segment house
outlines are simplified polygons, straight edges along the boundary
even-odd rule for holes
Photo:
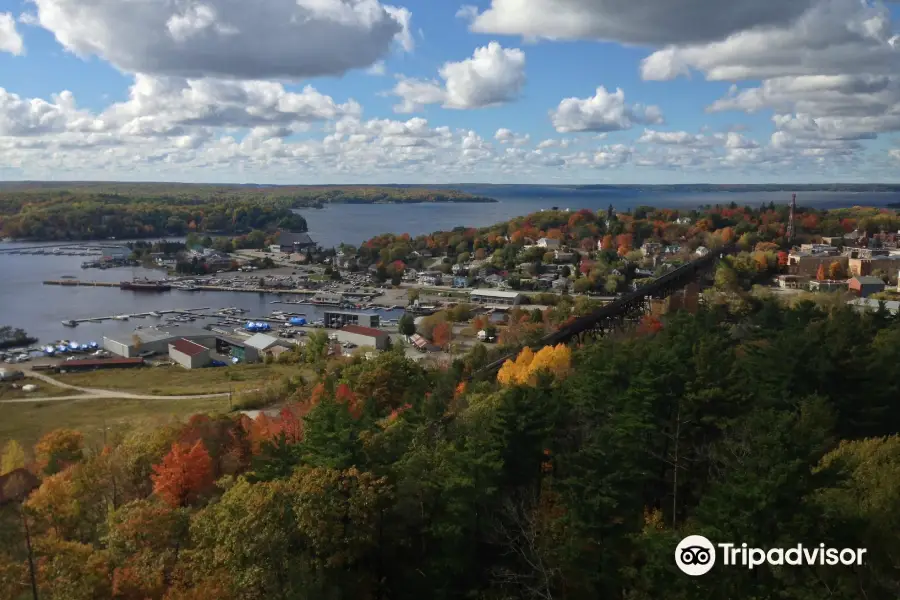
[[[468,278],[465,276],[453,276],[452,287],[457,288],[463,288],[467,287],[468,282]]]
[[[467,271],[466,267],[458,263],[457,263],[453,265],[452,264],[451,271],[454,275],[458,275],[459,274]]]
[[[439,272],[427,272],[418,274],[418,283],[422,285],[433,286],[441,285],[443,280],[443,275]]]
[[[800,252],[808,252],[812,254],[821,254],[836,255],[839,253],[838,248],[828,244],[800,244]]]
[[[551,287],[556,291],[561,292],[568,290],[570,281],[566,278],[560,278],[555,280],[551,283]]]
[[[576,255],[572,252],[559,250],[554,251],[554,259],[556,262],[567,263],[571,263],[574,259]]]
[[[858,295],[862,298],[866,298],[872,294],[882,292],[885,288],[885,284],[883,280],[877,277],[867,276],[858,276],[851,279],[848,284],[848,289]]]
[[[484,278],[485,283],[492,286],[497,287],[504,283],[505,279],[501,276],[496,274],[492,274],[485,277]]]
[[[662,249],[662,244],[653,242],[645,242],[640,249],[644,256],[653,255],[660,253]]]
[[[548,238],[540,238],[537,242],[537,246],[542,248],[551,249],[558,249],[561,245],[560,241],[556,239]]]
[[[845,291],[848,287],[848,280],[830,280],[820,281],[813,279],[809,281],[809,290],[812,291],[826,292],[837,291]]]
[[[797,275],[778,275],[778,284],[781,289],[802,289],[807,287],[809,281],[808,277]]]
[[[210,349],[191,340],[180,338],[170,343],[168,347],[169,358],[175,362],[188,369],[199,368],[209,365],[211,361]]]
[[[695,254],[700,257],[705,256],[709,253],[709,249],[703,246],[701,246],[696,249]]]
[[[663,254],[670,255],[677,254],[681,252],[681,246],[677,244],[666,246],[662,249]]]
[[[682,225],[689,225],[692,223],[692,219],[689,217],[680,217],[675,220],[675,224]]]
[[[276,238],[275,244],[279,247],[279,252],[289,254],[297,252],[300,253],[315,248],[316,244],[306,232],[279,232]]]
[[[334,334],[340,342],[353,344],[363,347],[374,347],[379,350],[387,350],[390,343],[390,338],[389,334],[381,330],[357,325],[345,325]]]

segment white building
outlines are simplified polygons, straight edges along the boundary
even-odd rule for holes
[[[521,292],[513,291],[487,290],[473,290],[470,294],[470,298],[472,302],[480,303],[484,304],[488,303],[493,304],[502,304],[515,306],[521,303],[525,296]]]
[[[199,368],[206,366],[211,362],[210,349],[195,342],[183,338],[175,340],[168,345],[168,350],[169,358],[175,362],[188,369]]]
[[[256,358],[270,354],[273,356],[280,352],[275,348],[286,348],[286,344],[282,342],[276,337],[260,333],[254,335],[247,339],[244,343],[246,349],[251,349],[255,350]],[[246,357],[247,362],[252,362],[252,357]]]
[[[558,249],[561,245],[559,240],[548,238],[540,238],[537,242],[537,246],[542,248],[553,249]]]
[[[346,325],[333,334],[337,340],[343,343],[349,342],[361,347],[374,347],[379,350],[386,350],[390,342],[390,338],[389,334],[381,330],[354,325]]]
[[[698,256],[705,256],[709,253],[709,249],[703,246],[701,246],[696,249],[695,254]]]

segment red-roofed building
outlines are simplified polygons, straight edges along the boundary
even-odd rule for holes
[[[198,368],[206,366],[211,362],[210,349],[195,342],[182,338],[174,341],[169,344],[169,358],[187,369]]]
[[[382,330],[355,325],[346,325],[336,332],[337,339],[343,343],[351,343],[357,346],[370,346],[380,350],[386,350],[390,343],[390,335]]]

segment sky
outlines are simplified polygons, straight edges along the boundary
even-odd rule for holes
[[[857,0],[395,0],[0,0],[0,180],[96,180],[298,184],[383,183],[577,183],[582,184],[900,182],[900,37],[897,33],[898,2]]]

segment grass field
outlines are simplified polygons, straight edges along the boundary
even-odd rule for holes
[[[41,401],[37,402],[0,404],[0,445],[11,439],[17,440],[29,451],[36,441],[45,433],[57,428],[67,428],[79,430],[84,434],[86,447],[91,448],[99,447],[103,443],[105,427],[107,436],[116,431],[144,425],[160,424],[173,419],[183,420],[191,415],[201,413],[220,413],[229,411],[228,397],[222,398],[187,400],[142,400],[122,399]]]
[[[270,381],[279,379],[284,376],[301,374],[301,369],[297,366],[253,364],[189,370],[179,366],[165,367],[146,367],[138,369],[102,370],[83,373],[60,374],[54,377],[61,382],[81,387],[122,391],[141,394],[166,396],[236,392],[260,388]]]
[[[0,400],[4,400],[24,398],[43,398],[47,397],[77,395],[78,392],[57,387],[46,383],[40,380],[27,377],[14,382],[0,382]],[[30,393],[22,391],[21,386],[32,384],[38,386],[38,390]]]

